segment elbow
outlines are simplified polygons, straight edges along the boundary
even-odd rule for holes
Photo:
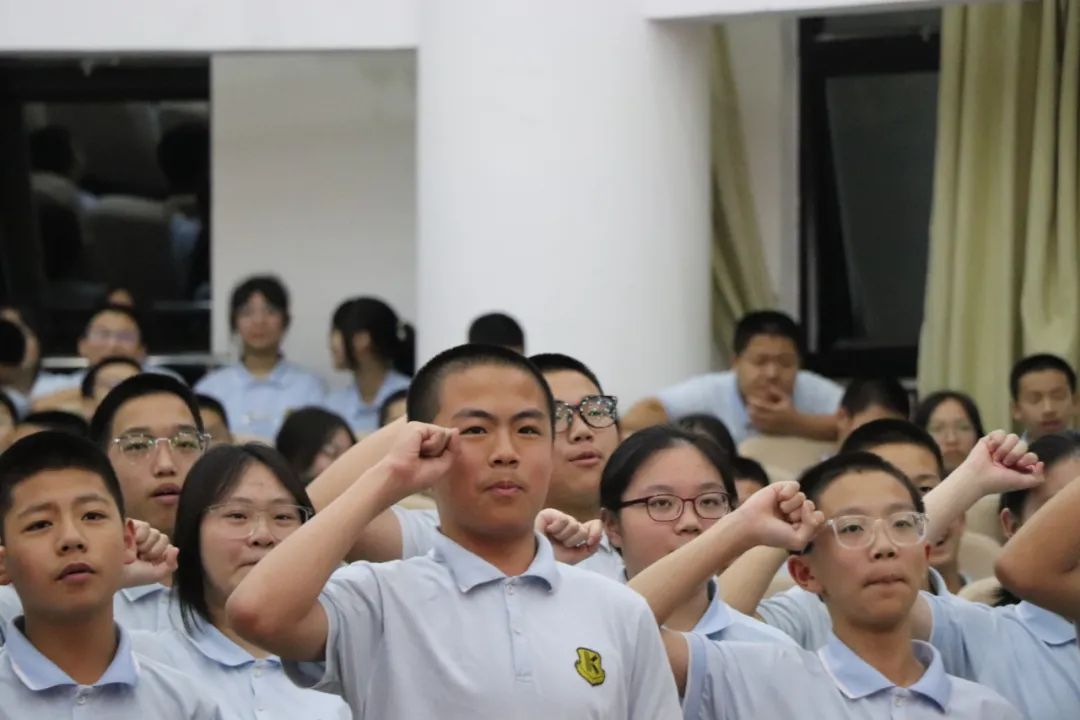
[[[235,632],[247,640],[261,646],[268,637],[273,637],[277,630],[276,622],[266,603],[258,601],[254,593],[246,593],[242,585],[229,596],[225,606],[227,620]]]
[[[1021,595],[1030,590],[1035,579],[1035,574],[1030,564],[1014,554],[1006,552],[997,558],[994,567],[996,577],[1003,586],[1015,593]]]
[[[664,423],[669,420],[668,414],[662,402],[657,397],[650,397],[636,403],[621,420],[621,426],[624,433],[632,433],[650,426]]]

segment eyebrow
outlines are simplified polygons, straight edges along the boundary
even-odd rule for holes
[[[885,507],[885,512],[888,514],[904,511],[916,511],[911,502],[894,502]],[[842,508],[836,512],[834,516],[857,515],[871,515],[865,508],[856,506]]]
[[[151,428],[146,426],[136,426],[124,430],[118,433],[118,436],[134,434],[156,435],[155,431]],[[189,424],[174,425],[173,434],[183,431],[190,431],[197,432],[197,427]]]
[[[646,493],[665,493],[676,494],[674,488],[668,485],[660,484],[655,484],[643,488],[641,492]],[[708,481],[701,484],[698,489],[698,492],[708,492],[717,490],[726,491],[722,483],[715,481]]]
[[[54,501],[47,501],[34,504],[18,513],[17,517],[22,517],[47,510],[51,510],[59,507],[58,503]],[[98,493],[87,493],[74,498],[73,505],[82,505],[94,502],[109,502],[106,497]]]
[[[480,419],[494,423],[498,421],[497,417],[488,411],[476,408],[464,408],[453,415],[451,419],[464,419],[469,418]],[[518,412],[511,417],[511,422],[516,422],[525,419],[543,420],[547,417],[546,413],[536,408],[531,408]]]
[[[290,496],[279,496],[269,500],[266,505],[282,505],[284,504],[295,505],[299,504],[296,499]],[[233,503],[233,502],[251,505],[257,505],[256,501],[247,497],[235,495],[221,501],[224,503]]]

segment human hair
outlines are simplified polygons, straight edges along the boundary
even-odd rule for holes
[[[194,396],[199,410],[209,410],[218,414],[221,418],[226,428],[230,427],[229,417],[223,404],[215,398],[206,394],[196,393]]]
[[[911,409],[909,395],[897,379],[891,377],[877,377],[873,378],[857,378],[850,381],[842,397],[840,405],[850,417],[875,406],[884,408],[900,415],[905,419],[910,418]]]
[[[14,488],[26,480],[41,472],[74,469],[87,471],[100,477],[108,493],[116,504],[120,518],[124,517],[124,505],[122,493],[114,470],[108,459],[100,449],[86,439],[64,431],[46,430],[23,438],[13,444],[0,455],[0,536],[2,536],[3,519],[11,509]]]
[[[86,372],[80,384],[80,389],[82,397],[87,398],[92,398],[95,383],[98,375],[103,368],[110,365],[119,364],[126,365],[135,369],[137,373],[142,371],[141,365],[135,360],[131,358],[122,356],[110,356],[91,366]]]
[[[1032,442],[1028,451],[1036,454],[1044,466],[1045,473],[1062,461],[1080,457],[1080,431],[1066,430],[1044,436]],[[999,510],[1009,509],[1015,519],[1019,523],[1022,517],[1025,503],[1031,492],[1031,487],[1002,493],[999,503]]]
[[[390,407],[396,402],[407,399],[408,389],[401,389],[393,393],[386,398],[379,407],[379,428],[388,424],[388,416]]]
[[[225,500],[241,481],[246,471],[257,463],[269,470],[291,496],[296,505],[303,507],[313,514],[314,508],[298,475],[284,458],[275,449],[260,443],[250,443],[241,445],[224,445],[212,448],[196,461],[188,473],[179,498],[173,542],[180,551],[175,576],[174,590],[178,599],[183,623],[190,633],[199,622],[211,622],[205,591],[205,570],[201,553],[201,525],[208,508]]]
[[[720,446],[709,437],[684,430],[670,424],[649,427],[633,434],[619,445],[606,464],[600,480],[600,503],[602,508],[614,513],[618,512],[622,503],[623,495],[637,473],[646,462],[659,452],[681,446],[692,447],[702,454],[719,474],[732,507],[737,503],[737,497],[732,466],[729,458]]]
[[[985,435],[979,410],[974,400],[968,395],[961,392],[949,390],[941,390],[933,393],[925,397],[917,406],[914,416],[914,423],[924,430],[928,430],[931,417],[936,409],[945,401],[952,400],[960,404],[973,428],[978,439]]]
[[[802,329],[791,317],[782,312],[770,310],[764,310],[746,313],[738,322],[735,329],[733,347],[735,355],[740,355],[748,346],[754,337],[761,335],[785,337],[792,341],[800,358],[804,353],[804,343]]]
[[[525,348],[525,342],[524,333],[519,323],[509,315],[497,311],[479,316],[471,323],[468,333],[468,343],[477,344],[495,345],[510,348]]]
[[[350,298],[341,302],[335,309],[331,318],[331,329],[340,332],[344,335],[346,328],[346,320],[352,304],[357,298]]]
[[[401,321],[395,311],[385,301],[372,297],[360,297],[349,301],[343,316],[341,329],[345,356],[348,366],[355,370],[359,365],[353,346],[354,338],[361,333],[368,333],[374,353],[386,364],[403,374],[411,375],[413,370],[415,347],[415,333],[411,325]]]
[[[945,476],[944,460],[939,445],[925,430],[906,420],[886,418],[867,423],[855,429],[842,444],[839,452],[843,454],[864,451],[871,451],[877,447],[893,444],[913,445],[925,449],[934,457],[940,478]]]
[[[1017,362],[1013,367],[1010,374],[1010,390],[1013,401],[1018,401],[1021,380],[1026,374],[1046,370],[1055,370],[1060,372],[1065,376],[1071,392],[1076,393],[1077,378],[1075,370],[1063,358],[1052,354],[1043,353],[1028,356]]]
[[[527,358],[511,350],[497,346],[465,344],[446,350],[434,357],[418,371],[411,382],[407,399],[407,415],[410,420],[428,423],[432,423],[440,411],[440,396],[443,383],[449,376],[480,366],[496,366],[516,369],[532,377],[540,389],[544,399],[544,409],[548,415],[551,429],[554,433],[554,400],[550,388],[539,369]]]
[[[275,439],[275,447],[300,477],[309,480],[308,473],[311,466],[320,451],[338,430],[343,430],[348,434],[351,444],[355,444],[356,438],[348,424],[341,416],[319,407],[309,406],[295,410],[287,415]]]
[[[49,172],[69,177],[76,165],[76,155],[70,131],[65,127],[57,125],[48,125],[32,132],[29,137],[29,146],[31,167],[36,171]]]
[[[806,470],[798,481],[801,490],[809,500],[819,507],[821,498],[827,488],[834,482],[844,476],[855,473],[883,472],[898,481],[910,495],[915,512],[925,513],[925,504],[919,491],[905,474],[893,465],[882,458],[868,451],[846,451],[842,449],[840,453]],[[812,548],[812,542],[801,552],[806,555]]]
[[[82,438],[87,438],[89,431],[88,425],[85,419],[79,415],[70,412],[59,410],[43,410],[29,413],[20,420],[20,424],[37,426],[50,430],[59,431]]]
[[[140,373],[121,382],[108,393],[99,405],[90,421],[89,430],[89,438],[103,450],[107,451],[113,435],[113,421],[120,408],[128,402],[142,397],[159,394],[168,394],[176,396],[183,401],[191,413],[193,425],[200,434],[204,429],[195,396],[187,385],[172,377],[158,373]]]
[[[17,366],[22,363],[26,353],[26,338],[19,326],[14,323],[4,319],[0,319],[0,365]]]
[[[734,456],[731,460],[735,479],[752,481],[763,487],[770,485],[770,480],[766,471],[763,466],[754,459],[742,456]]]
[[[109,303],[105,303],[96,307],[92,312],[88,319],[83,331],[84,339],[88,334],[91,326],[98,317],[106,313],[112,313],[122,315],[129,319],[136,326],[139,336],[139,343],[145,343],[146,335],[143,324],[137,312],[131,306]]]
[[[543,353],[534,355],[528,358],[542,374],[566,371],[575,372],[585,377],[603,394],[603,387],[595,373],[584,363],[568,355],[557,353]]]
[[[698,413],[680,417],[675,423],[676,426],[689,432],[703,435],[713,440],[727,453],[728,457],[734,459],[737,455],[737,449],[733,438],[725,423],[715,416],[707,413]]]
[[[262,295],[270,306],[282,314],[285,327],[289,325],[290,320],[288,291],[280,279],[272,275],[255,275],[247,278],[238,284],[233,290],[230,300],[230,329],[236,331],[238,315],[245,304],[256,294]]]

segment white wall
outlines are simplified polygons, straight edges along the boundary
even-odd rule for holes
[[[330,376],[327,340],[331,312],[339,301],[352,294],[382,295],[407,319],[415,318],[416,113],[415,52],[408,51],[307,54],[218,55],[212,60],[213,214],[213,351],[231,350],[226,313],[231,286],[248,274],[269,270],[280,275],[291,290],[293,323],[285,348],[288,357]]]

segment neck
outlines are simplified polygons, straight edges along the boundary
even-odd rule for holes
[[[709,606],[708,588],[707,584],[699,587],[688,601],[674,611],[664,625],[668,629],[679,632],[690,632],[702,618]]]
[[[353,372],[356,386],[361,397],[366,404],[371,404],[374,400],[384,381],[389,371],[387,365],[381,360],[373,357],[360,360]]]
[[[442,532],[453,541],[497,568],[506,575],[511,577],[523,574],[531,564],[537,553],[536,539],[532,531],[512,537],[500,536],[482,536],[466,532],[454,527],[450,527],[444,522],[441,527]]]
[[[241,361],[247,370],[252,374],[256,376],[262,376],[269,375],[280,360],[280,351],[276,348],[269,350],[253,350],[249,348],[245,348]]]
[[[863,660],[876,669],[897,687],[908,687],[917,682],[926,670],[916,658],[911,645],[912,629],[910,620],[906,619],[895,626],[886,628],[869,628],[855,625],[833,616],[833,630],[837,637]]]
[[[268,657],[270,653],[240,637],[233,629],[228,621],[223,602],[210,602],[208,597],[208,610],[212,625],[229,639],[242,648],[255,658],[263,658]]]
[[[24,629],[27,638],[36,649],[80,685],[92,685],[100,679],[114,659],[118,646],[117,628],[114,623],[111,598],[109,604],[92,614],[57,620],[39,618],[27,612]]]

